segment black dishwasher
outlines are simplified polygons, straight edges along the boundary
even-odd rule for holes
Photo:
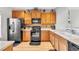
[[[79,51],[79,46],[71,42],[68,42],[68,51]]]

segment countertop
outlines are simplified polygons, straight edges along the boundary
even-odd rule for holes
[[[48,29],[45,28],[41,30],[48,30],[58,35],[71,42],[79,46],[79,35],[72,34],[67,32],[68,31],[62,30],[54,30],[50,29],[46,28]]]
[[[0,51],[2,51],[6,48],[14,43],[14,41],[0,41]]]

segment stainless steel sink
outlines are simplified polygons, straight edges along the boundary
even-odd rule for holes
[[[75,35],[79,35],[79,30],[68,29],[68,30],[65,31],[67,32]]]

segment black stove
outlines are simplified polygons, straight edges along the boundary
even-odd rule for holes
[[[39,26],[34,26],[32,27],[31,36],[31,40],[30,45],[40,45],[41,39],[41,27]]]

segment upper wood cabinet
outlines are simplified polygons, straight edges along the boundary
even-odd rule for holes
[[[56,16],[55,12],[42,12],[41,17],[41,24],[44,25],[51,25],[56,23]]]
[[[28,11],[25,11],[24,14],[24,20],[25,24],[31,25],[29,24],[31,24],[31,18],[32,20],[31,15],[32,14]]]
[[[52,12],[51,10],[50,14],[51,18],[50,16],[50,24],[56,24],[56,12]]]
[[[15,18],[23,18],[24,19],[24,23],[30,25],[32,24],[32,18],[41,18],[41,24],[44,25],[52,25],[56,23],[56,12],[52,11],[45,11],[45,12],[40,10],[36,8],[29,11],[27,9],[26,11],[22,10],[13,10],[12,13],[12,17]]]
[[[13,10],[12,13],[12,18],[24,18],[24,10]]]
[[[41,14],[41,23],[42,25],[46,25],[46,14],[47,13],[43,12]]]
[[[32,18],[41,18],[41,11],[37,9],[33,9],[31,12],[32,16]]]

